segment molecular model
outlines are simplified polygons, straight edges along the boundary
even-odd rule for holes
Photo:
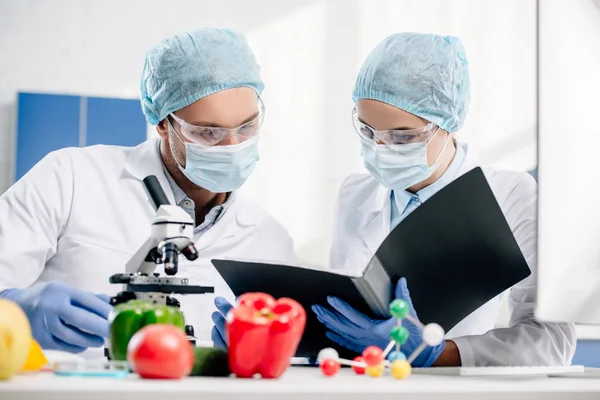
[[[322,373],[326,376],[334,376],[340,369],[342,364],[351,366],[355,373],[359,375],[367,374],[372,377],[379,377],[383,375],[385,370],[389,368],[392,376],[397,379],[404,379],[412,373],[411,364],[427,346],[435,346],[440,344],[444,339],[445,332],[441,326],[434,323],[424,325],[409,313],[410,309],[408,303],[401,299],[396,299],[389,306],[390,315],[398,321],[390,333],[390,342],[384,351],[376,346],[368,346],[361,355],[351,360],[340,359],[337,351],[332,348],[325,348],[320,351],[317,358]],[[409,338],[409,332],[402,324],[402,319],[406,319],[422,330],[423,341],[408,357],[400,351],[401,347]]]

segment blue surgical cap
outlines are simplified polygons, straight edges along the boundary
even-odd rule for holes
[[[449,132],[459,131],[464,122],[470,102],[470,84],[466,54],[461,41],[457,37],[412,33],[398,33],[388,37],[371,52],[360,70],[353,93],[353,100],[366,99],[378,100],[396,107],[434,123]]]
[[[141,98],[142,108],[148,122],[152,125],[156,125],[172,112],[185,107],[202,98],[223,90],[239,87],[250,87],[260,95],[264,87],[260,74],[260,68],[251,49],[243,35],[224,29],[200,29],[169,38],[151,48],[146,55],[141,82]]]

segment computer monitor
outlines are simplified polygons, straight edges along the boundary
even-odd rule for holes
[[[573,322],[583,324],[600,324],[600,0],[544,0],[538,2],[538,230],[537,303],[535,313],[537,318],[544,321]]]

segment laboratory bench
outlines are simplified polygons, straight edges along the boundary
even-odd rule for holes
[[[140,399],[147,400],[209,400],[213,399],[224,400],[230,399],[259,400],[282,399],[288,400],[311,399],[367,399],[375,395],[377,400],[391,399],[402,400],[505,399],[518,400],[525,399],[564,400],[600,399],[600,375],[595,378],[573,377],[550,378],[546,377],[480,377],[413,375],[404,380],[396,380],[390,376],[375,378],[357,375],[348,368],[344,368],[335,376],[330,378],[323,376],[317,367],[291,367],[279,380],[221,378],[188,378],[178,381],[143,380],[132,374],[124,379],[59,377],[50,372],[16,376],[10,381],[0,382],[0,400],[73,400],[77,399],[98,400]]]

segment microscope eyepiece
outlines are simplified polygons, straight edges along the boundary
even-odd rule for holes
[[[143,183],[152,202],[157,211],[161,205],[169,205],[169,201],[158,180],[155,175],[150,175],[143,179]]]

